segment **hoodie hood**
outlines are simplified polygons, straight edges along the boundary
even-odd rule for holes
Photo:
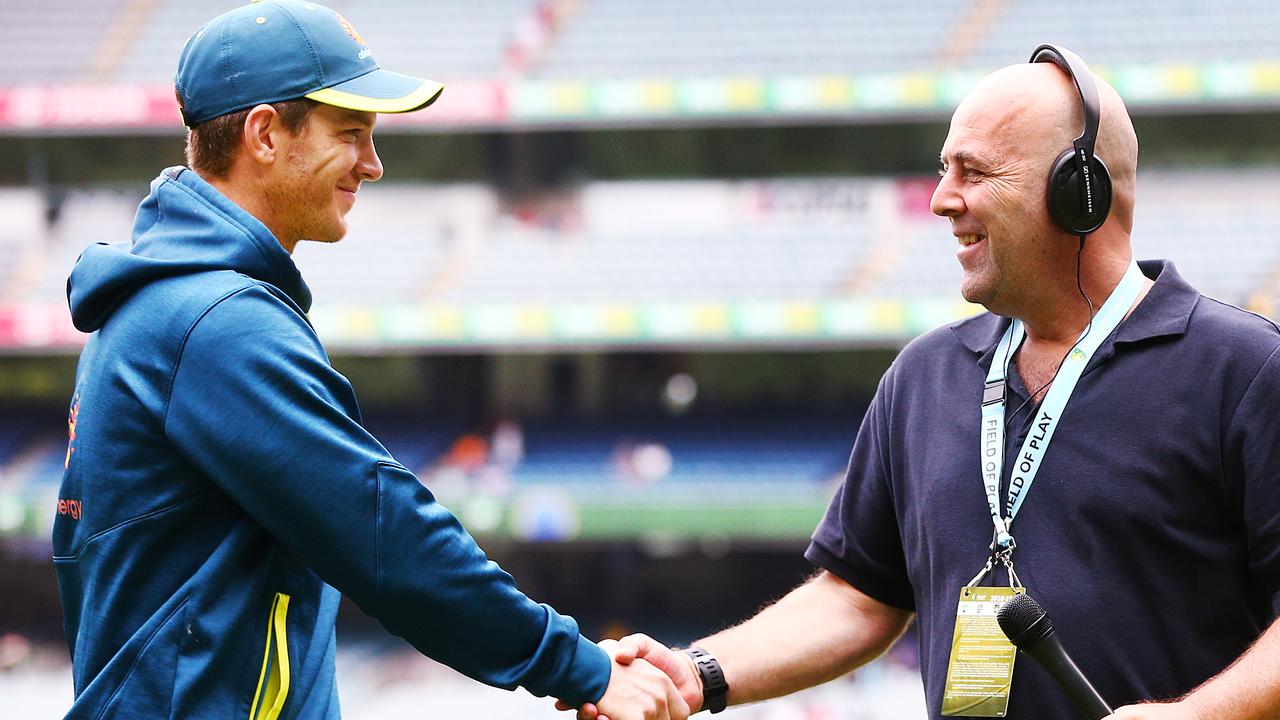
[[[139,206],[130,243],[98,243],[84,250],[68,279],[67,292],[74,326],[84,333],[100,329],[120,303],[149,282],[173,276],[212,271],[231,270],[277,287],[307,313],[313,298],[292,259],[265,225],[228,199],[194,172],[180,166],[168,168],[150,184],[150,193]]]

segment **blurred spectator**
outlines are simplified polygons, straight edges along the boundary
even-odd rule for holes
[[[32,647],[30,642],[22,635],[15,633],[8,633],[0,636],[0,672],[8,672],[26,663],[32,656]]]
[[[489,453],[488,442],[480,435],[476,433],[468,433],[459,437],[451,447],[444,458],[443,465],[449,468],[455,468],[469,474],[474,472],[484,466],[488,459]]]
[[[492,464],[509,472],[515,468],[524,458],[524,433],[519,423],[511,419],[503,419],[498,422],[492,434],[490,459]]]
[[[611,463],[616,474],[621,480],[649,483],[664,479],[670,475],[674,464],[671,452],[661,443],[652,441],[639,443],[629,440],[622,440],[616,447],[611,458]]]

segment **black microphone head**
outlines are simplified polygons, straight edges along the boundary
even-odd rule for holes
[[[1032,646],[1054,633],[1053,624],[1047,614],[1035,600],[1026,594],[1017,594],[1004,603],[997,612],[997,621],[1003,632],[1016,647],[1023,648]]]

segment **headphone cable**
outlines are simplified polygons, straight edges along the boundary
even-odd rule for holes
[[[1086,234],[1078,235],[1080,242],[1077,257],[1076,277],[1077,281],[1077,290],[1088,306],[1089,313],[1087,325],[1080,337],[1066,353],[1058,363],[1053,375],[1050,379],[1037,389],[1012,413],[1006,418],[1006,431],[1016,415],[1031,402],[1055,380],[1066,360],[1091,331],[1095,308],[1091,300],[1083,289],[1081,275],[1082,255],[1086,240]]]

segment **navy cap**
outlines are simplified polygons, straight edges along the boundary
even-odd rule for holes
[[[189,127],[222,115],[266,103],[306,98],[337,107],[370,112],[391,113],[414,111],[432,103],[441,93],[444,86],[437,82],[380,69],[365,41],[345,18],[325,6],[300,0],[267,0],[237,8],[213,19],[188,40],[181,54],[174,83],[185,124]]]

